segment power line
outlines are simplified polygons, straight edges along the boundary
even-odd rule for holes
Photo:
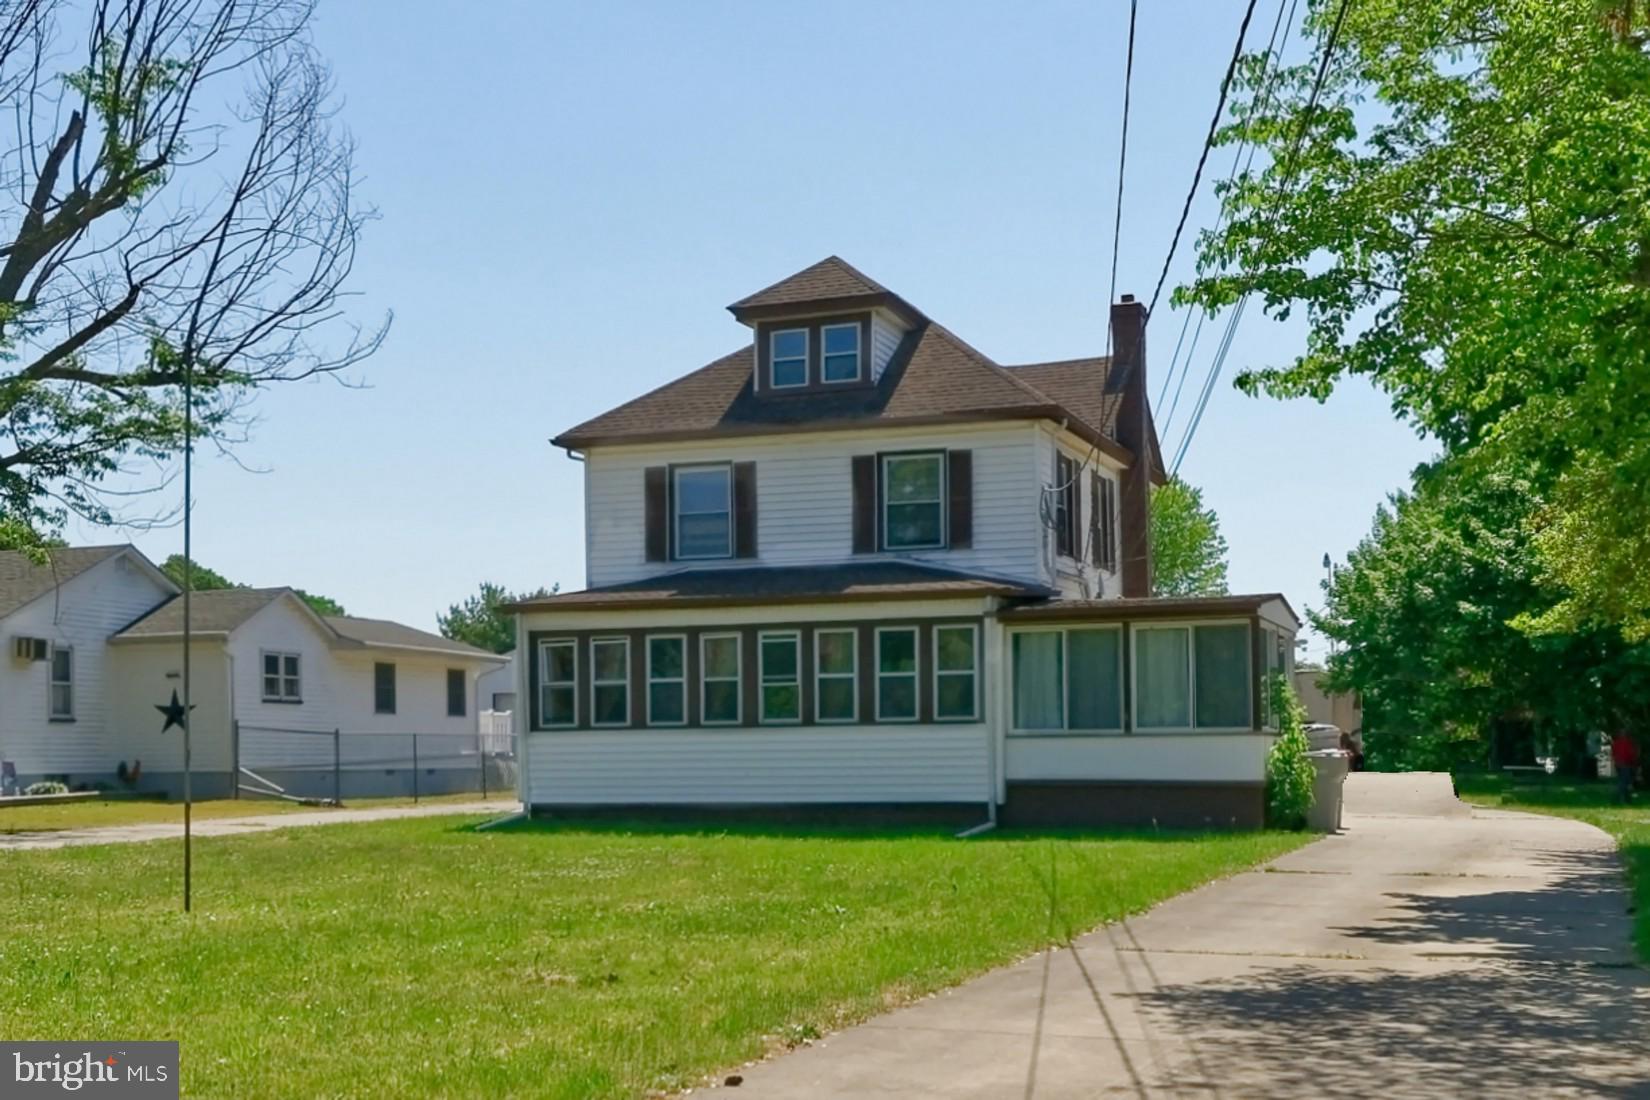
[[[1217,102],[1194,173],[1193,179],[1185,200],[1157,283],[1147,309],[1148,318],[1154,312],[1184,229],[1224,112],[1229,90],[1242,54],[1247,32],[1258,1],[1249,0],[1242,19],[1232,55],[1221,83]]]
[[[1289,32],[1293,27],[1299,0],[1287,0],[1287,14],[1284,0],[1279,0],[1278,11],[1268,40],[1266,52],[1270,69],[1262,85],[1260,100],[1262,112],[1269,108],[1281,68]],[[1191,317],[1190,311],[1185,315],[1180,336],[1166,372],[1157,405],[1161,409],[1173,380],[1177,365],[1182,367],[1181,381],[1176,388],[1175,407],[1179,400],[1203,324],[1208,317],[1207,311],[1199,306],[1197,328],[1193,330],[1193,338],[1183,365],[1180,360],[1180,352]],[[1228,184],[1237,178],[1241,161],[1243,173],[1247,173],[1253,164],[1255,149],[1246,137],[1236,148],[1227,176]],[[1174,411],[1171,407],[1169,418],[1159,430],[1165,436],[1172,424]],[[1221,209],[1213,229],[1217,233],[1225,221],[1225,210]],[[1277,40],[1281,29],[1285,40],[1281,44]],[[1246,148],[1249,160],[1243,161]]]
[[[1280,175],[1272,221],[1276,222],[1280,214],[1284,194],[1293,182],[1294,169],[1320,95],[1351,0],[1341,0],[1335,20],[1326,39],[1322,57],[1294,141],[1289,150]],[[1200,424],[1215,383],[1221,372],[1249,293],[1245,292],[1240,298],[1228,323],[1227,331],[1211,365],[1210,372],[1189,426],[1178,450],[1171,474],[1176,473]]]

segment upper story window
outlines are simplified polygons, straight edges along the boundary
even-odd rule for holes
[[[883,456],[882,485],[884,547],[889,550],[930,549],[944,547],[945,456],[942,452]]]
[[[710,559],[732,557],[732,505],[731,468],[726,465],[677,468],[674,472],[675,480],[674,492],[675,556],[679,559]]]
[[[827,325],[822,328],[822,378],[825,383],[857,382],[861,376],[860,339],[861,325],[857,322],[843,324]]]
[[[777,389],[808,386],[808,330],[799,328],[774,331],[770,336],[770,387]]]

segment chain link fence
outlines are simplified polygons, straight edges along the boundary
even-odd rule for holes
[[[233,734],[237,797],[260,796],[295,799],[345,802],[352,798],[408,797],[416,800],[434,795],[476,794],[482,797],[515,790],[517,779],[516,737],[503,722],[491,721],[474,733],[388,733],[286,728],[235,723]]]

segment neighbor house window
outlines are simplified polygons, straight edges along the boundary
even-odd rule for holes
[[[876,633],[877,679],[877,721],[915,721],[918,710],[917,628],[879,628]]]
[[[540,724],[546,727],[573,726],[577,719],[577,643],[570,639],[540,642],[539,659]]]
[[[944,455],[940,453],[883,456],[883,516],[884,546],[888,550],[938,548],[944,546]]]
[[[709,559],[730,557],[732,553],[731,518],[732,514],[731,469],[726,465],[675,468],[674,472],[675,556],[679,559]]]
[[[759,636],[758,653],[760,684],[760,718],[764,723],[791,723],[801,721],[800,634],[793,631],[764,633]]]
[[[1136,627],[1133,642],[1135,669],[1136,724],[1141,730],[1251,729],[1249,625],[1245,623]]]
[[[686,721],[686,663],[685,659],[686,637],[681,635],[651,636],[647,639],[648,724],[653,725],[683,725]]]
[[[815,634],[816,720],[823,723],[850,723],[857,720],[858,693],[857,688],[857,650],[858,630],[850,629],[817,630]]]
[[[261,653],[262,669],[262,697],[264,701],[295,703],[301,701],[300,680],[300,655],[296,653],[275,651],[265,651]]]
[[[1055,456],[1055,478],[1053,506],[1057,553],[1067,557],[1080,557],[1078,533],[1078,481],[1079,467],[1077,461],[1058,451]]]
[[[446,675],[447,699],[447,714],[451,717],[463,717],[466,713],[466,678],[462,669],[448,669]]]
[[[65,720],[74,718],[73,677],[73,648],[66,646],[52,646],[50,658],[49,717],[55,720]]]
[[[972,625],[934,627],[935,686],[935,717],[940,720],[972,720],[977,718],[978,680],[977,672],[978,640],[977,629]]]
[[[629,638],[595,638],[591,640],[591,726],[623,726],[628,724],[629,692]]]
[[[381,663],[374,664],[374,702],[375,714],[394,714],[396,710],[396,666],[392,663]]]
[[[1014,730],[1025,731],[1113,732],[1122,730],[1121,627],[1096,627],[1058,630],[1016,632],[1012,637]]]
[[[822,332],[822,377],[824,382],[829,383],[858,381],[860,374],[860,325],[856,323],[823,326]]]
[[[741,638],[736,634],[707,634],[701,636],[701,719],[704,724],[736,724],[741,720],[740,676]]]
[[[808,329],[789,329],[772,332],[770,336],[770,386],[775,389],[801,387],[808,384]]]

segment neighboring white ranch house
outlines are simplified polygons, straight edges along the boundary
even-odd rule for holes
[[[729,307],[753,335],[743,348],[562,434],[553,442],[584,461],[587,590],[516,603],[523,800],[534,812],[635,812],[645,809],[883,814],[1044,822],[1259,825],[1273,724],[1264,684],[1291,669],[1298,618],[1279,594],[1189,599],[1152,598],[1148,494],[1164,477],[1146,394],[1143,306],[1126,296],[1111,312],[1115,356],[1008,367],[998,364],[834,256]]]
[[[474,700],[478,677],[504,659],[472,647],[390,621],[318,615],[291,588],[233,589],[191,594],[192,791],[200,798],[230,794],[240,767],[304,794],[332,794],[335,740],[344,796],[410,790],[412,734],[421,741],[420,775],[423,791],[474,787],[478,720]],[[52,550],[44,565],[16,553],[0,553],[0,632],[7,650],[0,658],[0,758],[11,765],[21,786],[44,777],[182,794],[182,736],[158,711],[182,685],[182,596],[165,575],[130,545]]]

